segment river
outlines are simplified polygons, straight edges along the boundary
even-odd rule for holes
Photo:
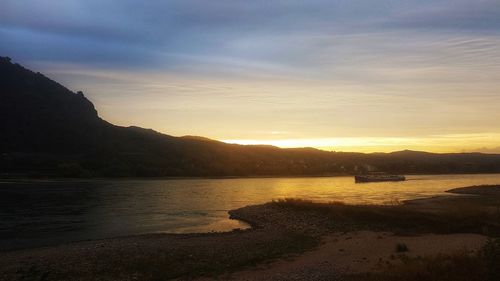
[[[385,204],[405,200],[439,195],[450,188],[484,184],[500,184],[500,174],[482,174],[480,175],[416,175],[407,177],[407,181],[355,184],[352,177],[274,178],[205,179],[159,180],[103,180],[59,181],[0,181],[0,251],[61,244],[72,241],[159,232],[183,233],[190,232],[227,231],[236,228],[247,228],[247,224],[229,219],[226,211],[248,205],[268,202],[274,199],[289,197],[301,198],[324,202],[333,201],[341,201],[354,204]]]

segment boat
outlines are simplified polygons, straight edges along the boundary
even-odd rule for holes
[[[374,182],[395,181],[404,181],[406,180],[405,176],[400,175],[380,174],[370,174],[366,175],[356,175],[355,178],[355,182],[358,183]]]

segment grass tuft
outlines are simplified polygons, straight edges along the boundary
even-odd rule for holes
[[[451,255],[443,255],[427,258],[410,258],[405,256],[402,265],[393,266],[389,266],[380,272],[367,273],[348,276],[344,280],[351,281],[398,281],[402,280],[409,281],[496,281],[500,280],[500,239],[487,241],[488,242],[479,253],[475,255],[465,252],[461,252]]]
[[[398,243],[396,246],[396,252],[400,253],[403,252],[408,252],[409,250],[406,244],[402,243]]]

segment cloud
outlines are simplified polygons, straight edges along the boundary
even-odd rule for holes
[[[391,1],[351,0],[284,1],[186,0],[173,1],[51,0],[5,0],[0,3],[0,53],[47,74],[72,88],[85,91],[95,102],[104,117],[123,125],[136,124],[174,134],[198,134],[221,139],[248,138],[267,138],[264,132],[281,131],[291,132],[286,137],[295,138],[305,135],[312,138],[341,136],[356,137],[367,135],[378,137],[421,137],[431,134],[498,132],[500,94],[497,87],[500,76],[500,4],[497,0],[413,0]]]
[[[62,62],[96,63],[98,59],[117,64],[141,67],[148,65],[154,67],[184,64],[189,67],[194,58],[199,58],[202,64],[208,58],[230,61],[263,61],[274,64],[295,66],[302,57],[307,68],[307,58],[324,48],[326,44],[331,44],[378,54],[378,50],[367,48],[373,43],[369,40],[349,43],[349,36],[379,36],[378,41],[386,41],[384,34],[402,34],[405,39],[406,29],[419,28],[432,34],[450,30],[484,30],[498,34],[498,25],[500,21],[500,4],[496,1],[441,0],[437,1],[371,1],[365,0],[309,1],[195,1],[191,0],[150,2],[127,0],[117,1],[107,0],[67,1],[45,0],[4,0],[0,12],[0,28],[9,37],[3,37],[10,47],[0,47],[1,51],[23,60],[38,58]],[[46,50],[36,51],[38,43],[58,51],[48,58],[42,57]],[[345,60],[353,56],[344,56]]]
[[[465,30],[479,32],[488,32],[498,34],[498,30],[500,26],[500,2],[493,0],[481,0],[477,1],[461,0],[456,0],[452,1],[446,0],[438,0],[436,1],[424,1],[419,5],[415,5],[406,9],[400,9],[390,18],[382,22],[384,26],[395,28],[411,28],[432,31],[442,30],[447,31],[463,31]]]

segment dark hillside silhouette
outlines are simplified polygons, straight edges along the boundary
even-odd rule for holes
[[[75,94],[59,84],[38,73],[34,73],[16,64],[11,64],[8,58],[1,58],[0,66],[1,96],[0,111],[2,135],[0,148],[3,152],[10,151],[35,152],[71,152],[83,149],[89,144],[84,142],[93,131],[104,125],[104,121],[99,118],[93,104],[84,97],[82,93]]]
[[[471,173],[500,172],[500,155],[473,153],[449,154],[437,154],[408,151],[372,154],[328,152],[310,148],[282,149],[271,146],[247,146],[230,144],[195,136],[175,137],[159,133],[153,130],[136,127],[123,127],[112,125],[99,117],[92,103],[80,92],[75,93],[41,74],[33,72],[11,62],[9,58],[0,57],[0,176],[66,176],[70,177],[91,176],[270,176],[274,175],[287,176],[353,174],[365,171],[369,165],[380,171],[399,173]]]

